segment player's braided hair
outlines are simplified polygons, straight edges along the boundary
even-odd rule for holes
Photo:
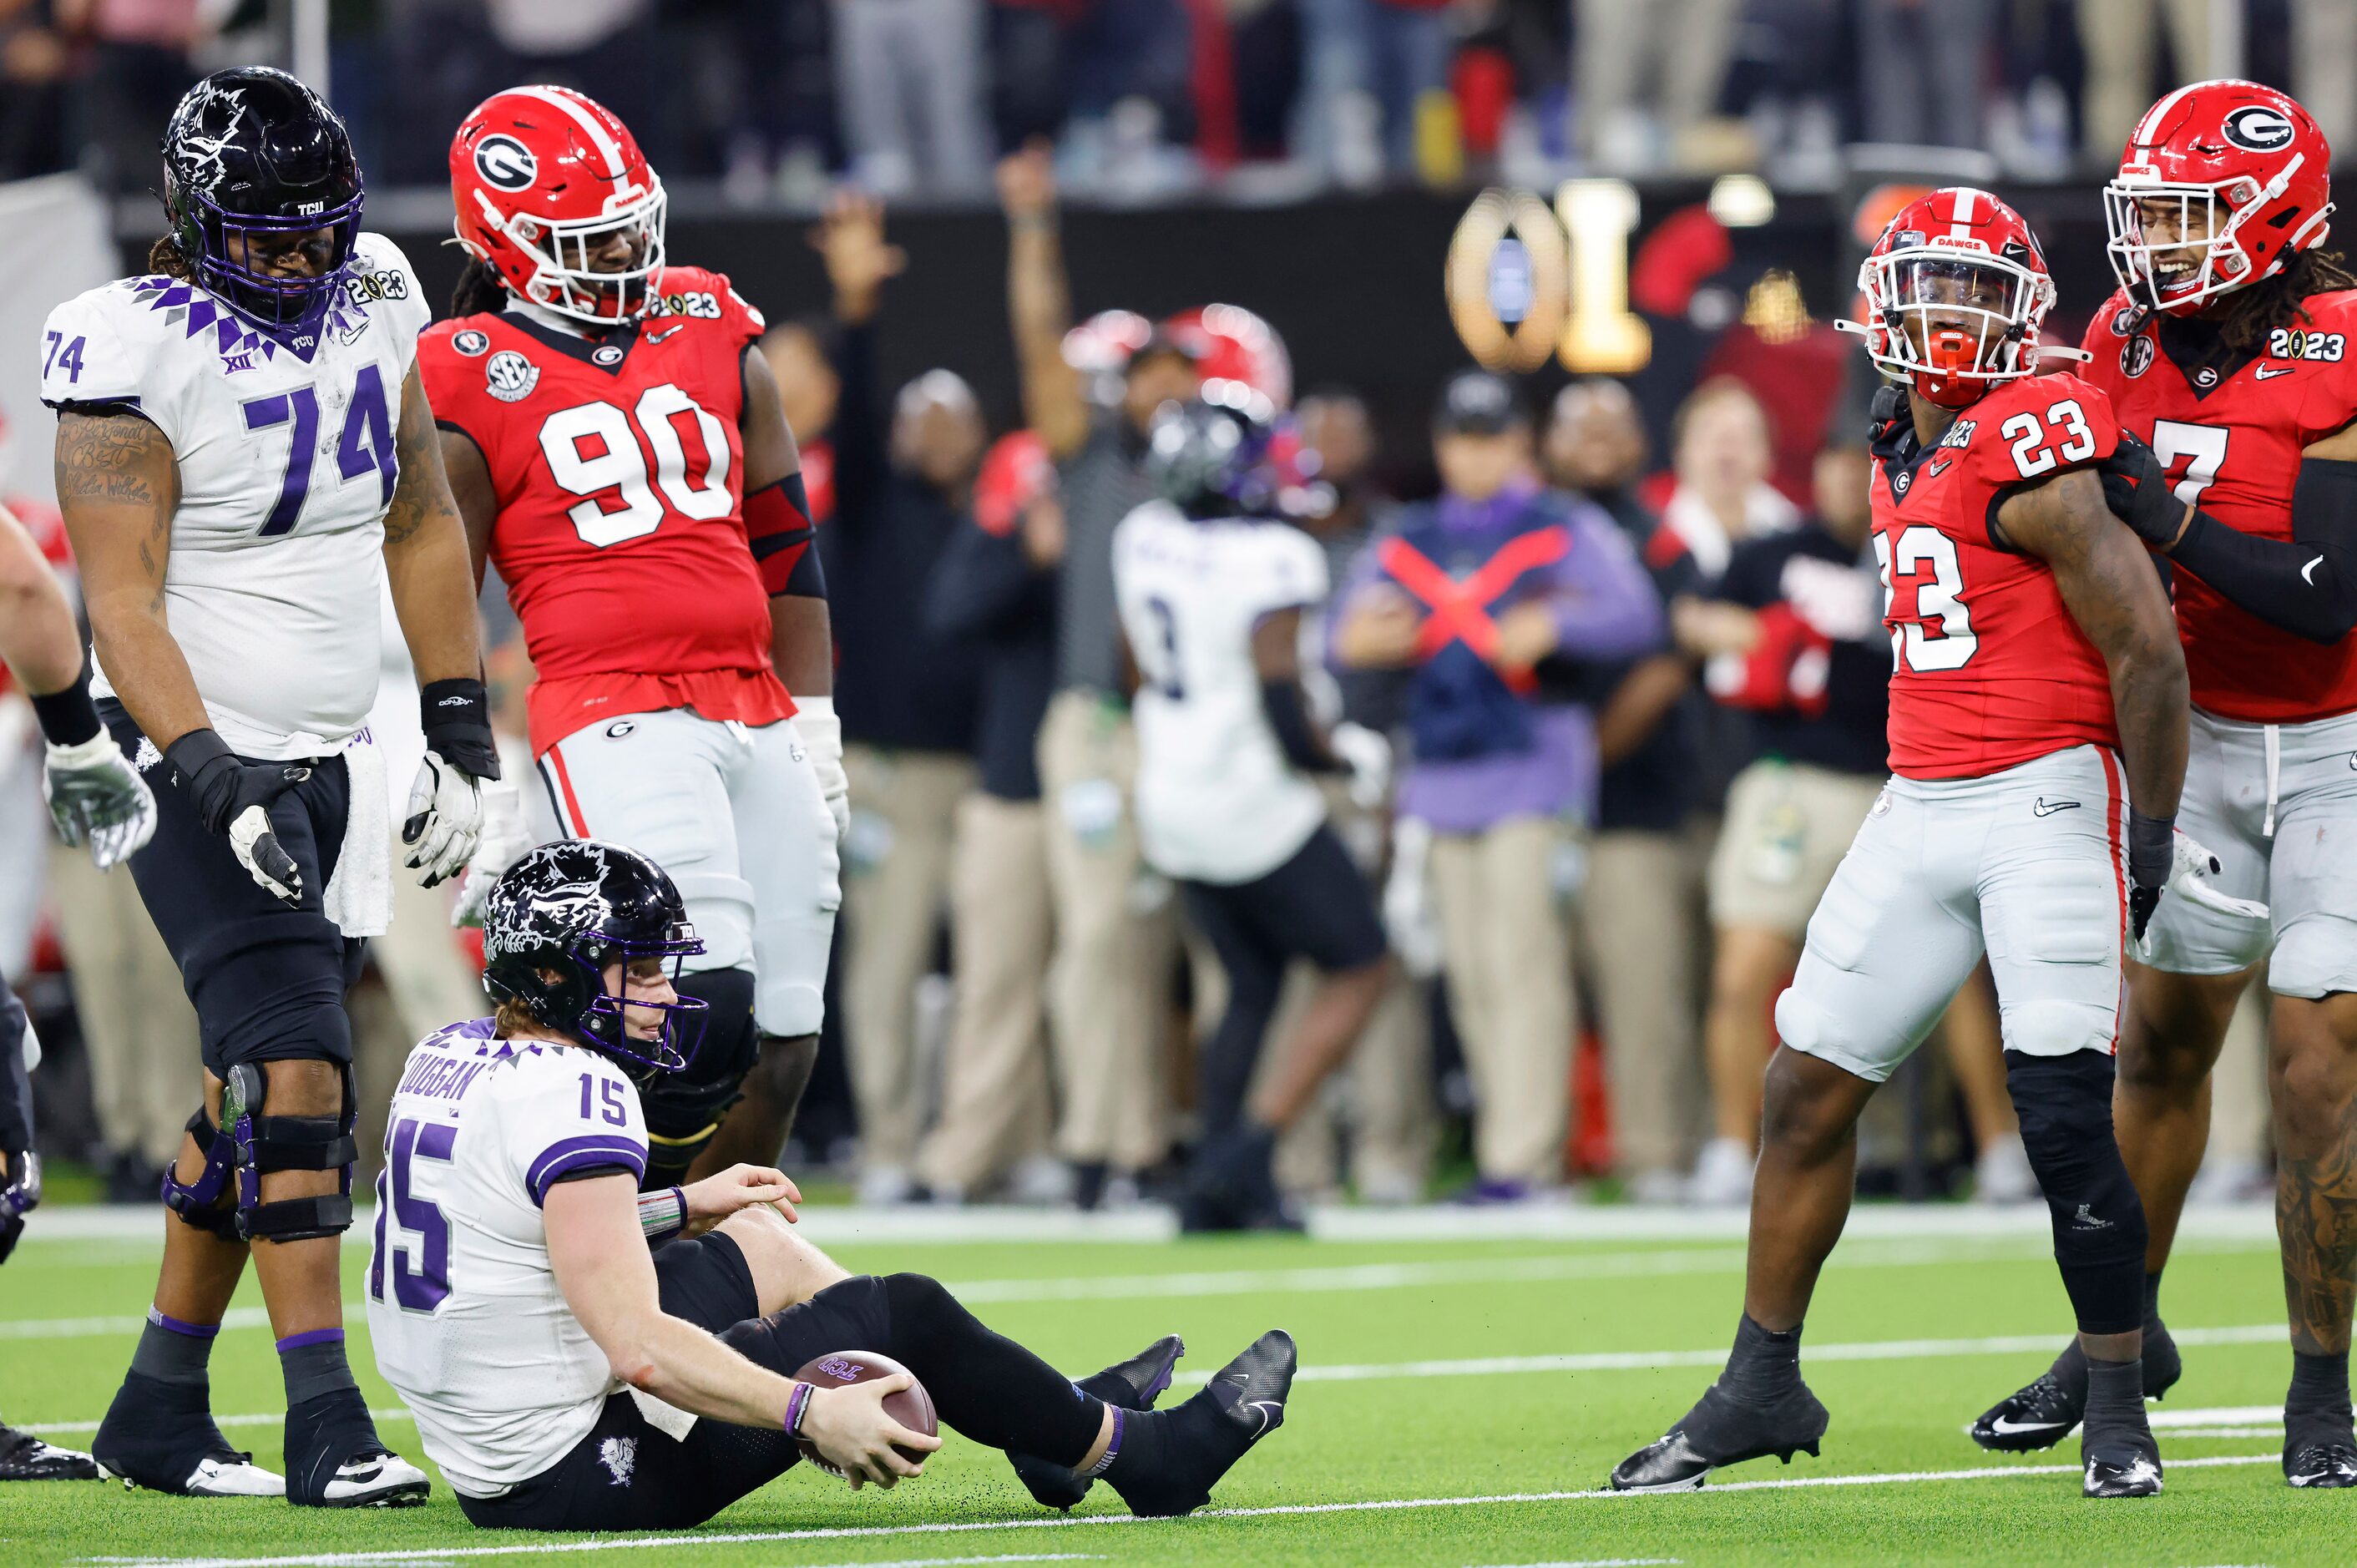
[[[147,270],[152,274],[187,280],[194,278],[194,268],[183,252],[175,235],[167,234],[156,239],[147,255]]]
[[[2223,342],[2235,351],[2254,351],[2265,345],[2272,331],[2311,320],[2303,305],[2306,298],[2316,294],[2357,288],[2357,280],[2338,252],[2314,249],[2298,253],[2276,276],[2230,295],[2217,324]]]
[[[455,284],[450,308],[453,317],[503,311],[511,296],[505,284],[488,263],[479,259],[469,259]]]

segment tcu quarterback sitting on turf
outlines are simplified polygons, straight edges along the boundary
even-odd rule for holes
[[[2121,440],[2108,399],[2071,375],[2040,375],[2039,331],[2055,292],[2036,240],[2018,214],[1985,191],[1957,187],[1916,200],[1893,218],[1860,268],[1868,354],[1894,380],[1875,400],[1871,525],[1892,650],[1889,779],[1810,921],[1801,964],[1775,1010],[1781,1043],[1768,1069],[1743,1316],[1726,1371],[1679,1423],[1612,1472],[1617,1489],[1695,1487],[1717,1467],[1768,1454],[1816,1453],[1828,1416],[1799,1374],[1799,1334],[1818,1275],[1853,1199],[1857,1122],[1869,1096],[1915,1048],[1985,953],[2000,1001],[2007,1077],[2027,1152],[2051,1211],[2054,1251],[2090,1369],[2082,1490],[2090,1498],[2151,1496],[2163,1478],[2143,1404],[2139,1353],[2146,1219],[2112,1135],[2111,1109],[2124,934],[2142,939],[2166,888],[2218,910],[2248,910],[2201,879],[2217,863],[2173,826],[2185,770],[2189,687],[2167,596],[2136,537],[2110,515],[2095,467]]]
[[[495,821],[461,905],[469,918],[502,867],[527,844],[554,834],[625,843],[657,858],[676,878],[705,942],[680,983],[709,1007],[705,1029],[685,1069],[650,1090],[651,1185],[667,1185],[743,1161],[778,1160],[816,1054],[839,888],[838,843],[849,819],[827,609],[797,455],[769,363],[758,348],[763,319],[718,274],[666,263],[664,188],[625,125],[601,105],[567,89],[525,85],[493,95],[462,122],[448,151],[458,242],[470,256],[447,319],[425,332],[418,350],[479,584],[487,559],[505,582],[534,668],[529,725],[548,817],[542,832]]]
[[[308,88],[276,70],[238,68],[206,78],[179,102],[164,140],[167,233],[149,259],[153,273],[91,291],[56,307],[42,341],[42,399],[59,413],[55,456],[60,502],[86,588],[102,716],[143,774],[163,778],[154,839],[130,859],[142,900],[178,962],[200,1023],[207,1089],[163,1191],[173,1214],[149,1322],[92,1447],[101,1464],[132,1483],[186,1495],[281,1495],[300,1505],[346,1506],[420,1499],[427,1478],[381,1443],[345,1359],[338,1238],[349,1227],[356,1111],[344,993],[359,973],[363,939],[384,931],[392,897],[387,780],[364,722],[377,695],[381,585],[386,581],[422,684],[425,754],[401,826],[409,865],[429,886],[464,866],[479,829],[479,779],[497,778],[465,546],[414,360],[427,310],[400,250],[361,229],[362,181],[343,124]],[[286,1390],[284,1481],[230,1447],[210,1415],[208,1353],[250,1254],[276,1330]]]
[[[916,1477],[939,1440],[901,1426],[882,1402],[920,1379],[951,1428],[1008,1453],[1041,1502],[1071,1508],[1101,1475],[1139,1515],[1189,1513],[1254,1443],[1280,1426],[1297,1359],[1290,1337],[1270,1330],[1181,1406],[1153,1412],[1182,1348],[1173,1337],[1077,1384],[982,1324],[926,1275],[851,1276],[791,1230],[795,1187],[776,1169],[743,1164],[686,1187],[639,1193],[650,1151],[640,1089],[682,1069],[707,1006],[679,993],[675,977],[703,946],[671,877],[643,854],[591,840],[542,845],[517,861],[489,893],[484,912],[487,979],[499,1013],[437,1030],[412,1052],[391,1108],[367,1290],[378,1368],[415,1413],[422,1439],[478,1525],[549,1530],[670,1529],[699,1523],[792,1466],[804,1442],[856,1487]],[[880,1380],[830,1389],[792,1380],[811,1360],[845,1350],[885,1354],[908,1369]]]

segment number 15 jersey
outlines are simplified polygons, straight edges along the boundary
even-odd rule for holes
[[[1938,441],[1925,448],[1907,421],[1876,446],[1871,492],[1873,544],[1882,582],[1894,663],[1889,717],[1889,767],[1897,774],[1923,780],[1982,777],[2079,744],[2118,746],[2108,669],[2066,607],[2054,575],[2042,561],[2005,545],[1991,525],[2011,493],[2059,472],[2099,462],[2118,445],[2118,425],[2104,392],[2070,375],[2046,375],[2003,382],[1960,413]]]
[[[675,266],[660,274],[647,317],[597,339],[578,337],[513,309],[437,323],[419,340],[419,366],[439,424],[466,435],[482,454],[499,501],[490,553],[522,621],[536,679],[528,704],[534,755],[603,717],[691,706],[706,718],[766,725],[795,711],[770,660],[770,617],[743,524],[742,353],[763,331],[763,318],[716,274]]]

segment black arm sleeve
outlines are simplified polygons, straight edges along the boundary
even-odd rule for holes
[[[1316,732],[1305,706],[1302,691],[1297,679],[1262,682],[1261,685],[1262,705],[1285,757],[1296,767],[1308,773],[1339,773],[1347,771],[1346,765],[1334,756]]]
[[[2294,489],[2291,542],[2263,540],[2240,532],[2197,510],[2169,559],[2207,583],[2235,606],[2274,626],[2320,644],[2335,644],[2357,626],[2357,462],[2309,458],[2302,462]]]
[[[33,1148],[33,1106],[24,1047],[28,1026],[25,1009],[5,983],[0,982],[0,1150],[13,1155]]]

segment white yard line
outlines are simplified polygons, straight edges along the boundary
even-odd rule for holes
[[[1364,1364],[1307,1364],[1298,1369],[1297,1383],[1356,1381],[1720,1367],[1725,1361],[1724,1347],[1695,1349],[1577,1353]],[[1871,1361],[2051,1352],[2058,1337],[2048,1334],[1939,1339],[1912,1339],[1839,1343],[1810,1347],[1803,1355],[1806,1362]],[[2278,1324],[2174,1330],[2178,1344],[2192,1346],[2262,1344],[2280,1341],[2286,1330]],[[2254,1407],[2183,1412],[2187,1424],[2240,1424],[2281,1413]],[[95,1432],[96,1421],[27,1423],[28,1431],[63,1435]],[[269,1424],[282,1421],[282,1414],[266,1412],[216,1417],[221,1426]],[[1180,1386],[1200,1385],[1211,1376],[1209,1369],[1182,1373],[1175,1380]],[[379,1420],[406,1420],[408,1412],[396,1407],[371,1412]],[[2155,1416],[2157,1428],[2168,1424],[2166,1417]]]
[[[864,1539],[1152,1523],[1124,1513],[1013,1520],[784,1530],[594,1538],[545,1544],[459,1545],[407,1550],[236,1558],[92,1558],[84,1561],[156,1568],[360,1568],[447,1560],[818,1540]],[[1747,1491],[1867,1487],[2079,1474],[2076,1464],[1978,1466],[1964,1469],[1794,1477],[1732,1482],[1685,1494],[1629,1494],[1599,1489],[1356,1501],[1205,1510],[1191,1516],[1194,1520],[1234,1520],[1562,1502],[1606,1501],[1649,1507],[1694,1506],[1691,1499]],[[2275,1464],[2278,1456],[2272,1454],[2172,1459],[2170,1469]]]

